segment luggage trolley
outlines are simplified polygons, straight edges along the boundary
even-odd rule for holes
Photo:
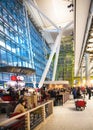
[[[86,101],[83,99],[77,99],[75,102],[76,110],[84,110],[86,106]]]

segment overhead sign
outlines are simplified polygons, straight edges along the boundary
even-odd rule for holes
[[[13,75],[12,77],[11,75],[11,80],[14,81],[23,81],[24,79],[24,77],[22,76],[17,76]]]

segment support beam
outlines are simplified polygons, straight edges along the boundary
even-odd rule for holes
[[[61,41],[58,43],[58,46],[56,52],[54,65],[53,75],[52,80],[53,82],[55,79],[56,73],[58,61],[59,54]]]
[[[41,88],[43,84],[44,81],[49,69],[50,65],[52,61],[52,59],[56,51],[56,49],[60,41],[61,41],[62,32],[61,30],[57,37],[52,51],[50,55],[49,59],[46,66],[41,78],[40,82],[39,83],[39,88]]]
[[[87,52],[85,55],[86,68],[86,85],[90,85],[90,81],[89,70],[89,54]]]
[[[81,86],[83,86],[83,76],[82,67],[81,65],[80,76],[81,82]]]
[[[48,72],[50,65],[52,61],[52,59],[56,51],[57,47],[61,41],[62,34],[66,28],[70,26],[72,23],[73,25],[73,21],[68,24],[62,29],[59,28],[59,30],[60,30],[58,35],[56,39],[51,53],[49,59],[47,63],[44,71],[42,75],[41,79],[39,83],[39,86],[37,87],[41,88],[44,82],[46,76]]]

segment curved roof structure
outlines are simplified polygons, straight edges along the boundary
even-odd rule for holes
[[[62,37],[67,37],[65,36],[73,35],[74,42],[75,58],[75,76],[77,76],[82,65],[83,67],[85,63],[85,62],[84,58],[86,50],[87,45],[87,41],[89,34],[89,32],[92,21],[91,13],[90,8],[93,8],[89,6],[93,3],[92,0],[24,0],[24,2],[28,10],[29,15],[33,21],[36,25],[39,30],[42,34],[42,35],[51,47],[51,49],[55,41],[57,35],[59,31],[59,28],[64,29],[64,32],[62,33]],[[66,29],[65,26],[68,25],[69,23],[69,26]],[[73,22],[73,24],[70,24],[71,22]]]

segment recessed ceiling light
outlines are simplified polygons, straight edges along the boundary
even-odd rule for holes
[[[91,38],[87,41],[89,42],[93,42],[93,38]]]
[[[93,32],[91,32],[90,35],[93,36]]]

